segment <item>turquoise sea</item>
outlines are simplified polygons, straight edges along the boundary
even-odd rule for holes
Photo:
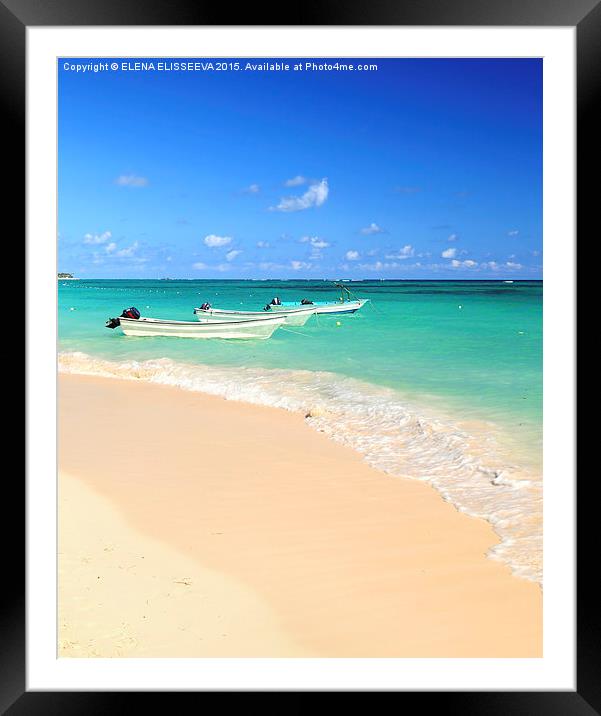
[[[361,311],[351,316],[313,316],[305,326],[281,328],[267,341],[238,341],[124,337],[120,330],[105,329],[104,321],[135,305],[143,315],[194,321],[193,308],[207,301],[217,308],[259,310],[276,295],[285,301],[337,299],[337,289],[326,281],[139,280],[58,280],[59,368],[66,371],[142,379],[223,395],[228,398],[304,411],[310,424],[361,452],[371,465],[392,474],[428,481],[461,511],[490,520],[501,540],[489,556],[506,561],[518,575],[541,582],[542,484],[542,281],[354,281],[345,283],[357,297],[371,299]]]

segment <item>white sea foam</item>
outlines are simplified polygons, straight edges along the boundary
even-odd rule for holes
[[[189,365],[165,358],[142,361],[127,360],[119,362],[104,360],[79,352],[59,353],[59,370],[63,372],[140,380],[221,396],[227,399],[277,407],[305,414],[311,426],[361,453],[370,465],[389,474],[427,481],[461,512],[488,520],[501,540],[489,552],[490,557],[507,563],[516,575],[542,583],[542,479],[533,469],[515,462],[495,426],[486,422],[463,424],[458,420],[411,404],[395,391],[329,372]]]

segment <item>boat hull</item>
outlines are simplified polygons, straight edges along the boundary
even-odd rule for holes
[[[314,307],[304,308],[278,312],[271,311],[232,311],[221,309],[211,309],[205,310],[198,308],[193,310],[199,321],[232,320],[237,320],[244,319],[261,321],[266,319],[273,318],[273,312],[284,318],[287,325],[296,326],[303,326],[316,311]]]
[[[171,321],[141,317],[140,319],[120,318],[120,325],[125,336],[152,337],[172,337],[205,339],[216,338],[241,340],[256,339],[260,340],[269,338],[275,330],[285,323],[284,317],[275,316],[262,320],[214,321],[207,322],[189,321]]]
[[[326,314],[330,315],[347,314],[351,314],[356,312],[361,309],[368,299],[359,299],[361,300],[352,301],[325,303],[316,303],[312,304],[314,311],[317,315],[322,315]],[[291,304],[284,303],[280,305],[271,306],[271,310],[277,312],[284,312],[290,310]]]

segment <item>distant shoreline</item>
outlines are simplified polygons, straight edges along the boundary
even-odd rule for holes
[[[193,282],[231,282],[235,283],[248,282],[276,282],[297,283],[320,282],[369,283],[393,282],[414,283],[476,283],[497,284],[510,282],[514,284],[529,283],[543,283],[543,279],[509,279],[505,278],[487,279],[432,279],[378,278],[346,279],[314,278],[276,278],[272,277],[266,278],[226,278],[221,277],[193,278],[155,278],[121,277],[108,278],[104,277],[95,277],[83,278],[79,277],[63,278],[57,278],[60,280],[109,281],[129,281],[144,282],[151,281],[174,282],[180,281]]]

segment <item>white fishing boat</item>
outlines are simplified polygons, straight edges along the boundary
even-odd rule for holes
[[[214,338],[231,339],[268,339],[274,331],[285,323],[285,317],[274,315],[261,320],[240,320],[212,321],[208,322],[167,320],[144,317],[135,318],[123,317],[116,319],[111,319],[111,323],[117,321],[126,336],[150,337],[148,336],[163,337],[197,338],[204,339]],[[107,327],[116,327],[107,322]]]
[[[334,302],[315,302],[310,305],[314,308],[314,313],[319,315],[326,314],[352,314],[359,310],[370,299],[359,299]],[[305,306],[305,304],[290,302],[283,302],[278,305],[271,305],[269,309],[277,313],[289,311],[291,308]]]
[[[211,307],[207,308],[200,307],[193,310],[199,321],[230,320],[238,320],[242,319],[257,320],[262,320],[273,317],[275,312],[270,308],[262,311],[249,311],[216,309]],[[316,311],[315,307],[311,305],[280,311],[276,314],[284,317],[286,325],[299,326],[303,326]]]
[[[340,290],[340,298],[336,301],[323,301],[309,302],[306,298],[299,302],[283,302],[275,297],[269,305],[269,309],[278,313],[289,311],[292,309],[299,309],[312,307],[316,315],[331,314],[329,315],[346,314],[353,314],[362,308],[369,299],[362,299],[354,298],[346,285],[342,284],[335,284]]]

